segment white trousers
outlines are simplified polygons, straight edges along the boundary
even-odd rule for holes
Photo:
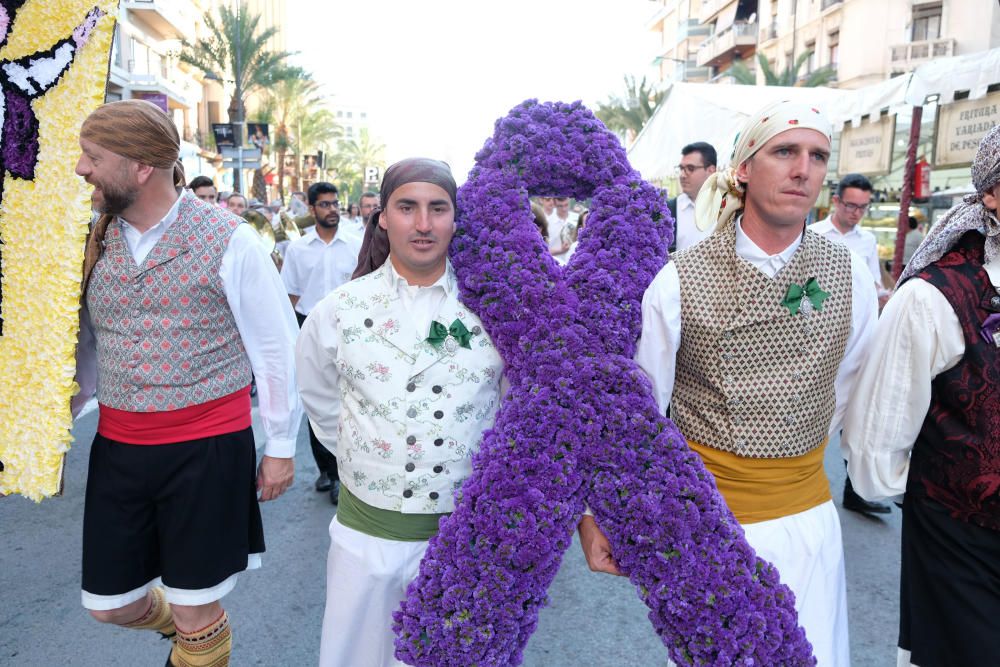
[[[759,557],[774,564],[779,570],[781,581],[793,591],[799,624],[805,629],[807,638],[812,645],[818,667],[850,667],[847,615],[846,581],[840,522],[832,500],[798,514],[743,526],[746,538]],[[676,667],[674,663],[668,660],[668,665]]]
[[[394,657],[394,634],[392,630],[392,616],[405,596],[407,586],[418,574],[420,562],[429,543],[425,541],[411,542],[395,541],[374,537],[344,526],[335,515],[329,529],[331,540],[327,568],[327,590],[320,651],[319,667],[406,667]]]
[[[761,558],[774,564],[779,570],[781,581],[793,591],[800,625],[804,628],[820,667],[850,667],[845,567],[840,521],[834,504],[831,500],[818,506],[794,515],[743,526],[747,540]]]

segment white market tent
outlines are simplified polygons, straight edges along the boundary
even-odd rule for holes
[[[628,151],[629,162],[648,180],[659,181],[671,175],[680,157],[682,147],[696,141],[707,141],[718,150],[720,167],[728,163],[737,132],[745,120],[759,109],[772,102],[790,100],[812,104],[828,116],[837,130],[847,120],[860,120],[862,116],[870,114],[877,117],[882,110],[906,105],[905,95],[910,77],[901,76],[867,88],[855,90],[815,87],[811,88],[690,83],[675,82],[667,89],[665,97]]]
[[[627,153],[631,163],[647,180],[658,181],[671,175],[684,145],[697,141],[707,141],[718,149],[720,166],[727,165],[738,129],[750,115],[772,101],[793,100],[811,103],[828,115],[837,131],[848,120],[857,125],[866,114],[876,118],[883,111],[893,113],[924,104],[931,96],[938,96],[938,103],[945,104],[952,102],[957,91],[968,91],[970,100],[985,96],[989,86],[1000,82],[1000,48],[972,54],[931,60],[910,73],[859,89],[809,88],[688,83],[678,82],[670,85],[664,98]]]

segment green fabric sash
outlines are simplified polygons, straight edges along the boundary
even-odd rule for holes
[[[384,539],[398,541],[426,541],[438,532],[439,519],[448,514],[408,514],[374,507],[362,501],[352,494],[342,485],[340,490],[337,516],[341,524],[365,534]]]

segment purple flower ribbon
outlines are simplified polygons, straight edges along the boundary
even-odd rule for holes
[[[395,617],[396,657],[414,666],[517,666],[586,502],[610,542],[618,564],[650,610],[649,618],[672,658],[679,665],[815,665],[804,631],[798,625],[793,596],[772,565],[757,558],[701,461],[672,423],[660,414],[647,377],[632,360],[641,328],[641,303],[644,292],[665,261],[674,226],[663,195],[630,167],[619,141],[582,104],[540,103],[529,99],[498,121],[458,196],[458,225],[450,252],[465,305],[479,316],[504,359],[510,389],[473,462],[473,471],[457,495],[455,513],[443,520]],[[591,198],[591,214],[567,268],[557,266],[535,226],[528,204],[529,193]]]

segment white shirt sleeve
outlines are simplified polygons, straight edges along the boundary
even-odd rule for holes
[[[860,370],[868,352],[872,335],[878,318],[878,304],[876,291],[869,272],[863,261],[857,254],[852,252],[851,257],[852,282],[853,284],[851,329],[840,366],[835,379],[836,405],[829,432],[832,436],[840,431],[846,410],[848,400],[852,395]]]
[[[285,288],[272,261],[250,225],[240,224],[234,232],[223,256],[220,272],[224,290],[256,379],[260,414],[267,439],[264,455],[280,458],[293,458],[302,415],[302,407],[295,386],[294,349],[298,328]]]
[[[76,351],[76,375],[75,380],[79,386],[79,391],[71,400],[71,414],[75,420],[86,403],[96,394],[97,376],[97,360],[96,341],[85,301],[81,304],[80,315],[80,327]]]
[[[881,270],[879,263],[877,242],[873,234],[869,238],[869,248],[866,254],[867,258],[868,269],[876,284],[880,288],[884,288]]]
[[[681,338],[681,310],[679,277],[675,263],[669,262],[659,272],[643,295],[642,306],[642,327],[634,360],[650,379],[660,412],[664,415],[671,400],[675,377],[675,361]]]
[[[339,325],[331,300],[325,298],[312,311],[304,323],[297,342],[295,355],[299,392],[316,437],[333,452],[336,447],[340,410],[339,374],[336,363],[337,351],[337,332]]]
[[[303,290],[298,270],[299,264],[297,259],[298,255],[294,244],[289,244],[286,250],[280,274],[287,295],[302,296]]]
[[[955,366],[964,354],[964,338],[959,320],[945,297],[935,288],[918,277],[905,282],[889,300],[878,322],[867,360],[853,391],[845,422],[841,446],[855,490],[863,497],[872,500],[897,497],[905,492],[910,453],[930,406],[932,380],[941,373]]]

